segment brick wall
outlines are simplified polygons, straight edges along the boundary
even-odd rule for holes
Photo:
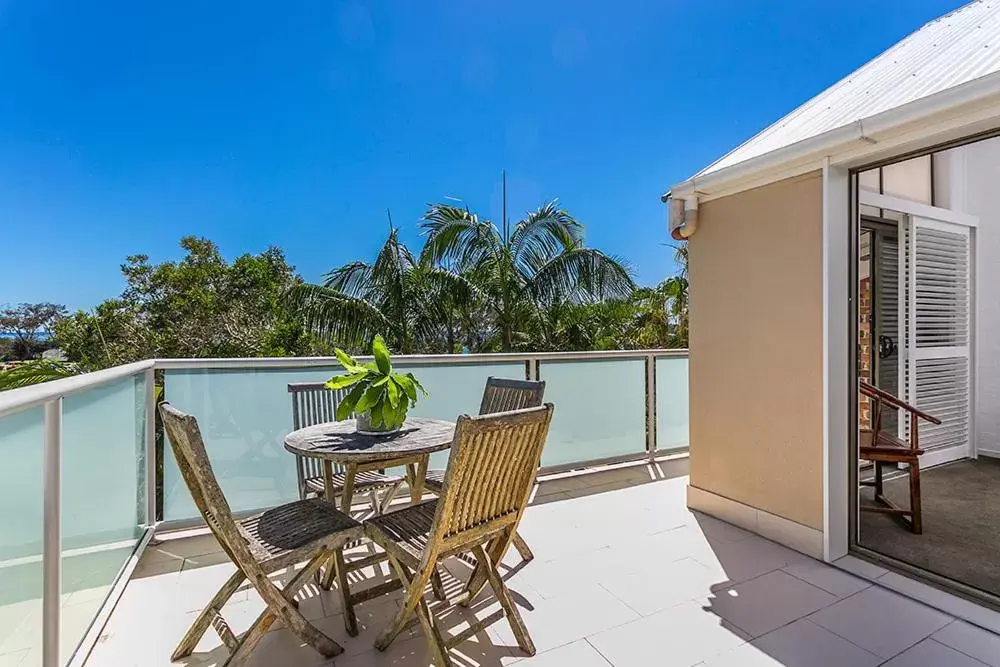
[[[872,315],[872,280],[870,276],[861,280],[859,284],[859,313],[858,332],[859,378],[870,383],[872,378],[872,333],[871,329]],[[871,401],[863,396],[859,396],[859,424],[861,429],[868,429],[871,425]]]

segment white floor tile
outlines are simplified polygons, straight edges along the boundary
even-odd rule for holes
[[[520,608],[521,614],[538,651],[544,651],[564,645],[605,630],[619,626],[639,618],[638,614],[601,587],[581,582],[581,586],[576,591],[547,600],[525,596],[534,609]],[[506,621],[500,621],[491,627],[491,633],[506,646],[516,647],[516,641]]]
[[[778,570],[748,581],[715,591],[709,600],[710,610],[753,637],[758,637],[810,614],[837,601],[836,597],[782,571]]]
[[[0,667],[20,667],[23,665],[28,665],[28,655],[31,650],[25,650],[9,653],[0,654]]]
[[[544,652],[532,657],[519,660],[517,664],[528,667],[610,667],[610,663],[592,646],[585,640],[580,640],[570,644]]]
[[[808,557],[782,546],[759,537],[752,537],[742,540],[712,544],[709,552],[692,556],[708,567],[717,569],[729,582],[736,583],[748,580],[795,563],[807,562]]]
[[[788,573],[841,598],[847,597],[867,588],[872,585],[870,582],[819,561],[812,560],[805,562],[794,563],[783,568]]]
[[[884,658],[890,658],[947,625],[952,620],[948,616],[923,605],[886,590],[874,586],[811,615],[810,620],[867,650]]]
[[[747,637],[738,629],[727,627],[723,620],[706,610],[697,602],[688,602],[608,631],[589,637],[588,641],[615,667],[647,667],[651,665],[669,665],[673,667],[688,667],[735,648],[746,641]]]
[[[884,663],[883,667],[984,667],[985,663],[979,661],[931,639],[926,639],[890,660]]]
[[[955,621],[933,635],[932,638],[941,643],[979,660],[993,667],[1000,667],[1000,636],[987,631],[962,621]]]
[[[887,573],[889,571],[882,567],[861,559],[854,556],[848,555],[836,560],[835,565],[840,568],[848,571],[866,579],[875,579]]]
[[[823,667],[874,667],[882,662],[882,658],[864,650],[807,620],[803,619],[774,631],[717,658],[706,662],[707,667]]]
[[[601,571],[592,571],[591,575],[598,583],[639,614],[645,616],[695,598],[703,598],[710,595],[714,586],[720,582],[716,573],[693,559],[686,558],[663,565],[658,564],[655,570],[648,572],[623,572],[613,569]]]

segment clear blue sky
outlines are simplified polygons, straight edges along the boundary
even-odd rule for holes
[[[859,0],[778,2],[753,0],[551,2],[519,1],[387,2],[188,2],[0,0],[0,302],[49,300],[84,309],[121,292],[119,265],[128,253],[147,253],[156,261],[177,258],[179,236],[194,234],[214,239],[228,257],[278,244],[309,281],[349,259],[370,258],[386,236],[386,207],[408,242],[419,248],[417,221],[426,202],[459,196],[481,215],[499,219],[499,172],[506,167],[512,216],[555,196],[587,227],[589,244],[628,258],[643,283],[655,283],[673,271],[661,193],[923,24],[961,4],[960,0]]]

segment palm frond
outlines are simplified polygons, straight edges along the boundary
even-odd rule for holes
[[[377,333],[387,333],[393,338],[397,332],[398,324],[391,321],[376,307],[367,301],[327,287],[307,283],[293,286],[288,293],[288,304],[302,317],[304,326],[325,341],[344,347],[357,347],[363,345]]]
[[[421,262],[425,264],[449,263],[462,268],[474,265],[487,255],[498,256],[501,250],[502,242],[499,231],[490,221],[482,220],[468,210],[445,204],[432,204],[422,217],[421,230],[427,236],[421,256]]]
[[[635,288],[630,269],[623,261],[592,248],[575,248],[562,253],[542,266],[532,278],[526,288],[535,298],[548,302],[563,299],[577,301],[619,299],[628,297]]]
[[[39,359],[22,362],[0,371],[0,391],[10,390],[59,379],[79,374],[80,370],[75,364],[47,359]]]
[[[372,266],[362,261],[355,261],[344,265],[323,275],[323,285],[328,288],[356,296],[363,296],[370,285],[372,270]]]
[[[532,273],[561,252],[582,246],[583,240],[583,226],[565,210],[558,208],[556,199],[528,213],[525,218],[517,223],[510,240],[511,254],[521,270],[527,273]]]

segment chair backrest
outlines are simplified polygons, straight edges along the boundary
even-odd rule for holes
[[[461,550],[462,546],[482,542],[484,536],[493,535],[517,522],[526,507],[534,481],[554,408],[552,404],[537,407],[472,417],[463,414],[458,421],[428,549],[437,549],[439,553]],[[434,554],[427,553],[424,558],[431,558]]]
[[[197,421],[194,417],[179,410],[165,402],[158,405],[162,422],[180,471],[200,513],[228,555],[238,564],[244,566],[255,562],[240,533],[230,507],[214,474]]]
[[[291,398],[293,431],[320,423],[336,421],[336,409],[346,394],[346,390],[332,390],[327,388],[323,382],[312,382],[308,383],[291,383],[286,386]],[[322,477],[322,460],[315,458],[297,456],[297,471],[301,488],[304,478]],[[336,472],[342,472],[343,466],[335,463],[333,467]]]
[[[320,423],[335,421],[337,408],[345,394],[345,390],[332,390],[327,388],[323,382],[313,383],[292,383],[287,385],[287,389],[291,396],[292,402],[293,429],[297,430]]]
[[[545,381],[531,381],[491,377],[487,379],[479,411],[480,415],[490,414],[541,406],[543,401]]]

